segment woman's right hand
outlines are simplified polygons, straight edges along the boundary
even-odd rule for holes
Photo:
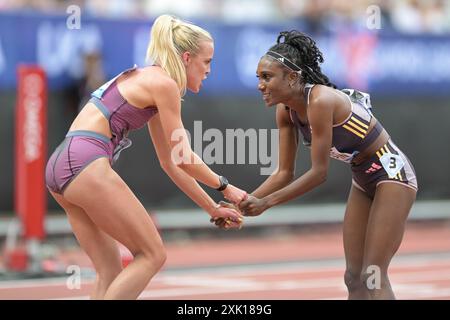
[[[210,213],[211,217],[210,222],[214,223],[219,221],[225,223],[223,227],[226,229],[231,228],[240,228],[241,225],[243,221],[243,217],[237,210],[233,209],[230,207],[224,207],[218,204],[212,213]]]
[[[240,202],[247,199],[247,192],[244,191],[230,184],[222,191],[224,198],[236,205],[239,205]]]
[[[213,223],[218,227],[222,229],[237,228],[241,229],[244,222],[244,220],[243,219],[238,221],[238,223],[234,222],[229,219],[226,219],[217,217],[215,218],[211,218],[209,222]],[[220,201],[219,204],[222,207],[232,209],[238,211],[241,215],[239,208],[235,205],[224,201]]]

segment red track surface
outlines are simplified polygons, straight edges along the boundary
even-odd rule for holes
[[[227,240],[207,240],[188,242],[167,243],[168,259],[165,267],[154,279],[140,297],[142,299],[169,299],[174,300],[221,299],[346,299],[346,293],[343,278],[345,267],[340,226],[315,229],[293,235],[259,238]],[[402,246],[391,264],[390,277],[397,299],[450,299],[450,223],[445,223],[408,224]],[[0,282],[0,299],[87,299],[92,286],[92,278],[84,276],[80,289],[69,289],[66,284],[66,278],[54,279],[6,281]],[[90,267],[90,263],[86,256],[78,250],[72,250],[61,255],[61,260],[68,264],[76,264],[82,267]]]

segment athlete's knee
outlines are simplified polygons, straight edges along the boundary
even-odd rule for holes
[[[370,290],[374,290],[383,288],[390,285],[387,273],[387,270],[379,268],[380,267],[372,265],[362,270],[360,276],[360,280],[366,289]]]
[[[167,253],[165,248],[163,247],[160,251],[159,249],[156,259],[156,264],[159,270],[160,269],[161,269],[165,263],[167,259]]]
[[[167,259],[167,252],[165,248],[161,243],[157,248],[156,250],[153,250],[153,252],[152,256],[155,266],[159,269],[164,265]]]
[[[167,258],[167,253],[162,241],[157,241],[156,243],[148,244],[144,246],[140,252],[155,268],[159,270],[164,264],[166,262]]]
[[[351,269],[347,269],[344,274],[344,280],[345,284],[349,291],[352,291],[360,289],[364,286],[361,280],[361,273],[359,270],[355,271]]]

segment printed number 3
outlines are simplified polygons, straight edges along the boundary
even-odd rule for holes
[[[391,157],[390,159],[389,168],[393,169],[396,168],[396,158]]]

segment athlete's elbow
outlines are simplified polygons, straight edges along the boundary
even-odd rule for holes
[[[282,171],[278,171],[276,174],[277,178],[279,179],[282,184],[286,185],[290,183],[294,180],[295,174],[293,171],[288,170],[284,170]]]
[[[314,171],[314,176],[317,183],[317,185],[319,185],[323,183],[327,180],[327,176],[328,172],[327,168],[323,168],[322,167],[318,168],[314,168],[313,173]]]
[[[160,166],[166,173],[174,171],[174,170],[183,169],[185,164],[187,163],[187,160],[182,157],[175,157],[171,156],[173,157],[162,159],[160,159],[159,162]]]
[[[171,161],[174,166],[185,171],[190,169],[192,165],[192,164],[196,164],[197,160],[192,150],[186,146],[182,146],[184,147],[180,150],[177,150],[177,152],[174,151],[177,149],[172,148],[172,150],[174,150],[171,155]]]
[[[318,182],[319,180],[319,184],[322,184],[326,182],[327,178],[327,174],[326,173],[320,176],[319,177]]]
[[[178,169],[180,169],[190,175],[191,170],[192,172],[193,166],[191,165],[195,164],[194,162],[185,160],[187,161],[182,161],[177,163],[176,165]]]
[[[173,171],[174,167],[175,169],[176,167],[172,161],[168,160],[160,160],[160,166],[163,170],[164,172],[168,173],[172,171]]]

